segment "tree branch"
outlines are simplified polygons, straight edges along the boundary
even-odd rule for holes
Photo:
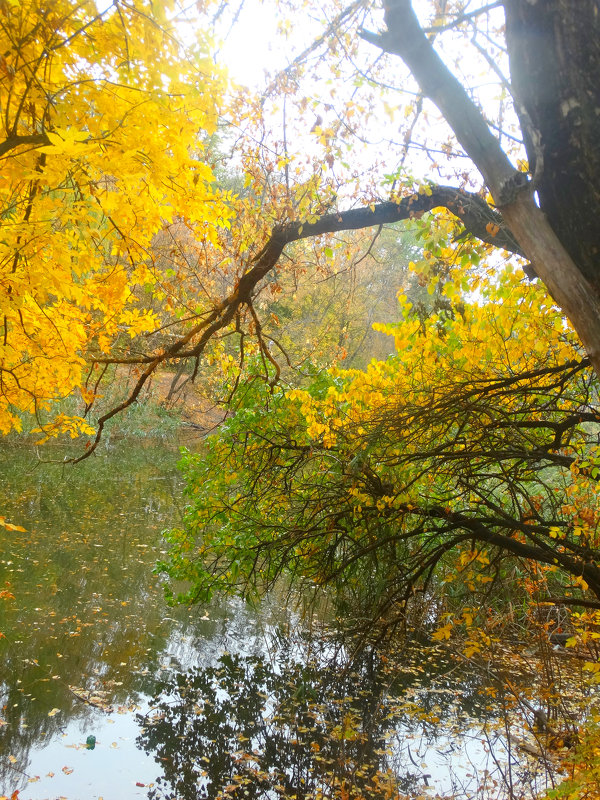
[[[557,303],[562,308],[580,337],[596,373],[600,377],[600,298],[557,236],[546,217],[534,201],[528,177],[515,169],[490,130],[483,116],[462,85],[451,72],[434,49],[420,25],[409,0],[384,0],[387,30],[379,35],[362,31],[362,37],[389,53],[399,55],[410,69],[424,94],[435,103],[454,132],[460,144],[478,168],[525,256],[530,260],[536,273],[542,280]]]
[[[577,606],[589,608],[600,609],[600,600],[592,600],[583,598],[565,597],[549,597],[543,602],[551,603],[556,605]]]
[[[385,4],[385,18],[387,30],[374,40],[372,34],[361,33],[362,37],[389,53],[400,56],[406,63],[425,95],[435,103],[454,132],[459,142],[482,174],[486,183],[493,191],[506,183],[515,175],[516,171],[487,125],[483,116],[471,99],[462,85],[444,64],[422,29],[409,0],[388,0]],[[517,172],[526,183],[527,177]]]
[[[458,25],[472,20],[476,17],[488,13],[492,10],[501,7],[503,4],[503,0],[495,0],[495,1],[469,12],[464,11],[456,15],[452,21],[445,24],[437,26],[435,25],[425,29],[425,32],[429,34],[438,34],[454,28]]]
[[[8,137],[2,142],[0,144],[0,158],[12,150],[23,145],[32,145],[30,146],[46,145],[50,144],[50,141],[45,133],[38,133],[40,134],[22,135],[12,135]]]
[[[389,201],[362,208],[324,215],[314,222],[306,223],[295,221],[275,226],[269,239],[262,249],[251,261],[251,268],[242,276],[233,292],[214,308],[209,316],[160,353],[135,357],[99,357],[90,359],[91,363],[114,364],[148,364],[127,399],[98,419],[98,432],[92,444],[83,455],[73,461],[77,463],[91,455],[101,440],[103,429],[107,421],[134,403],[146,382],[162,362],[169,360],[197,357],[201,355],[213,335],[229,325],[240,307],[245,304],[251,304],[253,293],[259,283],[277,264],[285,246],[295,241],[345,230],[355,230],[415,218],[437,207],[445,207],[462,221],[467,231],[481,240],[515,253],[520,253],[518,244],[504,223],[501,215],[489,206],[479,195],[449,186],[431,186],[426,192],[413,194],[398,201]]]
[[[145,355],[137,357],[100,357],[89,359],[93,363],[138,364],[197,356],[200,352],[198,343],[190,349],[181,349],[198,334],[216,325],[217,331],[230,321],[228,310],[251,301],[253,292],[261,280],[276,266],[285,246],[295,241],[347,230],[355,230],[387,224],[391,224],[418,217],[434,208],[445,207],[464,223],[466,231],[482,241],[516,254],[521,254],[518,244],[506,226],[500,214],[486,203],[480,195],[449,186],[434,186],[428,187],[428,193],[416,193],[397,201],[387,201],[371,206],[323,215],[313,222],[294,221],[275,226],[267,242],[251,262],[251,268],[242,276],[233,292],[220,303],[203,322],[197,325],[181,339],[167,348],[160,355]],[[203,334],[202,342],[208,341]],[[226,315],[227,323],[222,322]]]

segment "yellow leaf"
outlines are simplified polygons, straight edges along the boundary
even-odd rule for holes
[[[24,527],[7,522],[5,516],[0,516],[0,526],[1,526],[8,530],[13,531],[25,532],[26,530]]]

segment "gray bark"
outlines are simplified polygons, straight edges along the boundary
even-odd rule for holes
[[[487,125],[483,116],[461,84],[443,62],[421,28],[409,0],[388,0],[384,4],[387,30],[379,36],[363,32],[363,37],[388,52],[398,55],[404,60],[426,96],[435,103],[453,130],[460,144],[476,165],[517,242],[556,302],[562,309],[579,335],[596,373],[600,377],[600,286],[592,269],[584,264],[580,253],[584,249],[598,260],[596,243],[600,226],[585,226],[590,242],[576,249],[571,242],[586,235],[583,228],[574,230],[580,215],[555,212],[565,222],[555,228],[552,222],[533,200],[533,187],[525,175],[515,169]],[[561,95],[554,90],[537,92],[527,86],[529,60],[524,55],[538,28],[546,30],[551,15],[555,27],[570,14],[576,15],[581,7],[586,7],[591,31],[583,60],[572,58],[577,67],[571,80],[562,79],[561,86],[578,87],[582,73],[590,70],[584,94],[598,83],[597,65],[598,36],[593,37],[598,25],[597,14],[598,0],[506,0],[507,13],[512,25],[509,41],[512,65],[518,64],[523,73],[516,79],[522,95],[522,119],[527,115],[536,121],[547,115],[549,133],[561,109]],[[563,149],[558,142],[551,159],[556,165],[563,159],[562,174],[570,174],[569,159],[588,151],[600,141],[589,137],[586,125],[577,125],[573,114],[569,139],[571,146]],[[531,151],[539,153],[536,166],[543,160],[542,177],[545,173],[547,140],[535,135],[534,125],[530,124],[528,130]],[[573,48],[582,34],[581,25],[571,25],[569,37],[545,38],[539,48],[558,48],[564,38]],[[558,60],[554,72],[571,67],[570,53],[550,52],[547,58]],[[558,180],[552,191],[558,206],[568,205],[573,197],[563,193]],[[592,204],[597,191],[595,182],[582,202],[591,202],[591,209],[579,208],[581,214],[597,214],[598,208]],[[594,178],[584,172],[581,156],[578,162],[579,184]],[[526,15],[532,25],[518,36],[515,31]],[[598,104],[591,100],[594,112],[598,117]],[[538,82],[544,82],[543,72],[538,75]],[[545,110],[550,105],[553,115]],[[551,174],[543,179],[550,182]],[[580,129],[587,131],[583,138]]]

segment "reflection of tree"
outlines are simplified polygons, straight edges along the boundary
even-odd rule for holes
[[[383,693],[383,682],[368,653],[352,669],[326,668],[311,657],[300,663],[286,647],[277,656],[276,664],[260,655],[244,656],[224,654],[213,667],[193,669],[170,677],[158,688],[152,712],[138,718],[143,727],[137,742],[148,752],[153,752],[164,773],[149,797],[192,800],[225,796],[234,798],[315,797],[385,797],[392,787],[406,791],[417,786],[418,776],[408,773],[401,781],[388,770],[387,737],[397,724]]]
[[[36,460],[29,448],[0,448],[0,506],[28,530],[0,538],[0,589],[8,583],[16,599],[2,603],[0,614],[0,716],[6,724],[0,726],[0,753],[14,755],[15,765],[0,757],[0,788],[16,788],[25,781],[31,749],[57,735],[67,720],[78,719],[83,727],[99,711],[75,696],[68,686],[105,691],[110,705],[126,707],[140,701],[140,695],[151,692],[152,675],[159,670],[160,653],[166,649],[171,625],[164,625],[160,589],[152,587],[152,572],[160,543],[159,530],[173,520],[173,497],[177,480],[174,469],[177,454],[164,448],[133,447],[129,442],[118,457],[96,459],[90,467],[67,472],[56,466],[34,469]],[[47,716],[53,707],[61,710],[56,716]],[[144,510],[151,504],[151,518]]]

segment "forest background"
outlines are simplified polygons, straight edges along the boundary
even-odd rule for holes
[[[433,638],[455,641],[468,658],[483,658],[508,625],[531,626],[587,649],[584,664],[592,683],[599,671],[593,648],[600,607],[598,381],[600,370],[600,283],[598,279],[598,2],[533,2],[388,2],[384,7],[358,0],[347,6],[280,3],[278,30],[290,57],[255,96],[228,83],[212,33],[228,31],[244,8],[198,4],[191,13],[165,3],[20,3],[0,2],[1,172],[0,429],[5,434],[33,426],[42,439],[84,436],[73,462],[92,456],[112,420],[134,404],[155,372],[166,369],[199,386],[226,409],[226,419],[201,454],[183,460],[190,500],[182,529],[171,532],[167,575],[190,586],[184,600],[206,599],[218,590],[252,596],[268,590],[284,575],[326,594],[354,633],[389,636],[416,620],[433,622]],[[595,719],[590,713],[565,784],[561,796],[598,796],[598,758]],[[124,367],[134,370],[134,388],[118,402],[105,388]],[[556,719],[557,704],[551,693],[543,701]],[[0,518],[7,533],[20,523]]]

